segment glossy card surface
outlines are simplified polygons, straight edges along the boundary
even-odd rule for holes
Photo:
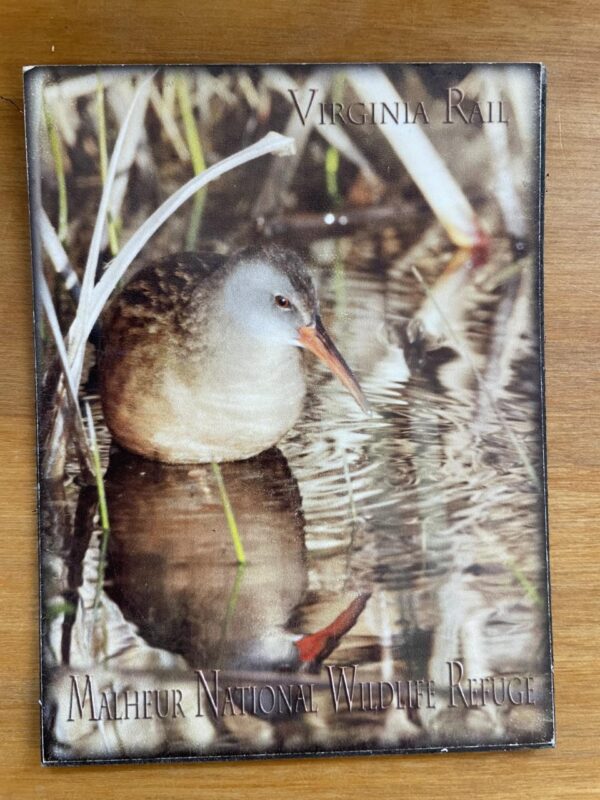
[[[34,67],[24,71],[35,308],[39,474],[42,761],[60,764],[516,748],[554,745],[545,460],[542,266],[545,69],[539,64],[454,64]]]

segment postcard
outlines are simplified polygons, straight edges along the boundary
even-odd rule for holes
[[[499,749],[554,745],[545,455],[542,263],[545,70],[540,64],[396,64],[31,67],[24,72],[34,292],[38,440],[42,761],[49,765]]]

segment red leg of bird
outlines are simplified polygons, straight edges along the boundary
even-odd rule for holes
[[[355,625],[369,598],[371,593],[363,593],[354,599],[350,605],[327,626],[316,632],[305,636],[295,643],[302,663],[319,663],[333,651],[343,636]]]

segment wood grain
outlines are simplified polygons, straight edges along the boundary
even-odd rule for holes
[[[599,642],[600,480],[598,317],[597,210],[600,204],[597,79],[600,68],[600,5],[562,0],[520,0],[516,2],[444,2],[327,0],[205,3],[157,0],[53,3],[48,0],[4,0],[0,23],[0,229],[3,247],[0,274],[0,436],[3,466],[0,479],[2,606],[1,620],[0,797],[80,798],[121,793],[129,798],[314,796],[321,793],[333,798],[374,794],[380,797],[600,798],[600,683],[595,669]],[[282,61],[295,60],[543,60],[548,67],[546,254],[545,265],[548,444],[550,485],[551,556],[556,670],[558,741],[557,750],[475,755],[385,757],[174,766],[44,769],[38,765],[37,569],[30,274],[21,91],[21,66],[36,63]]]

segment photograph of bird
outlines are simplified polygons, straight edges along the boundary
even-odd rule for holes
[[[358,383],[321,322],[315,285],[305,264],[295,252],[276,246],[244,249],[228,258],[185,253],[168,257],[141,269],[117,296],[103,323],[103,341],[99,358],[100,390],[105,419],[114,439],[129,451],[166,463],[196,463],[232,461],[249,458],[273,446],[294,426],[301,414],[307,387],[301,349],[306,349],[323,361],[345,386],[365,413],[369,413],[367,401]]]

